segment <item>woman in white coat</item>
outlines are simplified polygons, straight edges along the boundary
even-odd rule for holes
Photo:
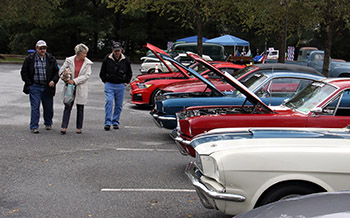
[[[82,44],[78,44],[75,48],[75,55],[67,58],[66,59],[59,72],[61,79],[65,81],[64,92],[67,88],[67,84],[71,84],[75,85],[75,98],[73,102],[69,104],[65,104],[62,121],[61,130],[61,135],[65,134],[68,127],[71,111],[75,102],[77,109],[76,133],[81,135],[82,131],[84,114],[84,106],[87,102],[88,92],[88,80],[91,74],[91,65],[94,63],[86,57],[89,49],[86,45]],[[67,79],[67,73],[71,72]]]

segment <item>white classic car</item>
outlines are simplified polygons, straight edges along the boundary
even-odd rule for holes
[[[158,73],[165,73],[169,72],[169,71],[165,65],[155,56],[149,55],[151,56],[145,56],[140,58],[143,62],[141,65],[140,71],[142,74],[157,73],[156,71],[158,71]],[[174,59],[187,66],[192,63],[191,60],[193,59],[188,58],[186,53],[179,53]],[[165,61],[171,69],[171,70],[175,71],[177,70],[170,62],[166,61]],[[203,59],[204,59],[208,61],[212,61],[212,59],[207,55],[203,55]]]
[[[248,211],[252,209],[278,200],[311,193],[350,190],[350,134],[349,129],[287,128],[229,128],[225,129],[216,129],[200,135],[192,140],[191,145],[196,149],[196,160],[190,163],[186,169],[186,174],[194,186],[203,205],[207,208],[215,208],[226,214],[235,215]]]

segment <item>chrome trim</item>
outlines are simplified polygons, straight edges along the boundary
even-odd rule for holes
[[[192,184],[195,188],[204,206],[208,208],[216,208],[215,202],[213,200],[215,199],[229,201],[240,202],[244,202],[247,198],[241,195],[233,194],[218,192],[210,190],[200,181],[200,177],[204,175],[199,171],[198,167],[194,161],[191,161],[186,168],[185,173],[188,177]],[[214,202],[214,206],[213,204],[209,202]]]
[[[179,142],[175,141],[175,144],[181,154],[185,156],[189,156],[188,155],[187,151],[183,148]]]
[[[179,143],[185,144],[185,145],[189,146],[191,142],[191,141],[183,139],[182,137],[178,136],[174,139],[174,140]]]
[[[175,130],[174,128],[170,134],[169,134],[172,139],[175,140],[176,137],[179,136],[179,133],[177,128],[175,128]]]
[[[176,117],[171,117],[161,116],[157,115],[159,120],[165,120],[170,121],[168,120],[173,121],[173,120],[176,121]]]

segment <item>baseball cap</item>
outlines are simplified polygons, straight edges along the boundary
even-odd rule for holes
[[[47,47],[47,45],[45,41],[44,40],[40,40],[36,43],[36,47]]]
[[[118,42],[114,42],[112,47],[114,51],[118,50],[122,50],[122,47],[120,43]]]

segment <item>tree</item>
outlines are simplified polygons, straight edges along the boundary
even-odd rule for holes
[[[279,62],[284,63],[285,57],[287,39],[294,34],[301,35],[301,30],[305,27],[309,27],[314,24],[314,18],[310,15],[312,11],[310,7],[305,7],[302,0],[280,0],[282,1],[270,0],[261,1],[259,0],[246,0],[244,1],[239,1],[236,5],[240,15],[242,26],[247,29],[257,29],[256,35],[264,35],[267,39],[277,34],[279,37]]]
[[[318,1],[308,0],[304,2],[308,7],[314,10],[312,14],[318,18],[318,22],[316,23],[320,27],[324,27],[318,28],[319,32],[322,29],[324,30],[325,39],[324,42],[324,58],[323,69],[322,73],[328,77],[329,62],[331,55],[333,36],[334,33],[340,31],[340,26],[337,26],[340,22],[344,22],[346,28],[349,28],[350,22],[349,20],[350,16],[350,2],[347,0],[320,0]]]
[[[225,0],[165,0],[161,1],[153,0],[126,0],[122,1],[116,0],[107,0],[109,7],[115,8],[115,11],[122,11],[125,13],[132,11],[142,10],[148,12],[155,12],[161,16],[168,16],[168,20],[173,20],[176,22],[180,22],[182,27],[186,27],[196,29],[197,33],[198,53],[202,56],[203,50],[202,44],[203,30],[209,22],[215,21],[219,23],[227,21],[227,7],[233,4],[233,1]]]

